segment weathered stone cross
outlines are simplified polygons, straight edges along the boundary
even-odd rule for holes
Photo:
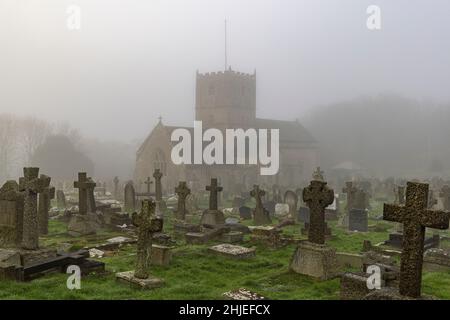
[[[83,215],[87,214],[88,206],[87,201],[88,203],[88,189],[94,188],[95,184],[92,180],[88,178],[86,173],[84,172],[79,172],[78,175],[78,181],[74,181],[74,188],[78,188],[79,190],[79,215]]]
[[[48,186],[44,188],[40,194],[39,192],[38,215],[38,220],[39,232],[42,236],[48,234],[48,222],[49,218],[48,213],[50,206],[50,202],[55,196],[55,188],[49,186],[50,184],[51,178],[45,175],[41,174],[39,179],[45,180],[44,183],[46,186],[48,183]]]
[[[137,254],[136,266],[134,276],[140,279],[147,279],[149,275],[148,271],[149,267],[150,257],[152,245],[152,237],[153,233],[162,231],[163,225],[163,220],[155,216],[155,203],[151,200],[143,200],[142,203],[141,213],[132,213],[132,221],[134,225],[138,227]]]
[[[449,211],[450,211],[450,187],[447,185],[445,185],[441,188],[440,197],[443,198],[443,204],[444,210]]]
[[[408,182],[406,190],[406,204],[403,206],[388,204],[384,204],[383,219],[388,221],[399,222],[403,224],[403,250],[401,256],[400,279],[399,288],[400,294],[406,296],[414,298],[420,297],[421,293],[421,285],[425,228],[447,229],[449,226],[449,215],[447,212],[431,210],[427,209],[429,188],[428,184]]]
[[[327,182],[315,180],[313,180],[308,187],[304,188],[303,193],[303,200],[310,209],[310,220],[308,238],[310,242],[318,244],[325,244],[325,230],[326,226],[325,221],[325,208],[332,204],[334,200],[334,191],[327,186]]]
[[[357,190],[357,188],[353,186],[353,183],[351,182],[346,182],[346,187],[341,191],[344,193],[346,193],[347,197],[347,205],[346,207],[347,211],[350,211],[353,207],[354,196]]]
[[[148,185],[147,186],[147,193],[150,194],[151,190],[151,184],[154,182],[152,182],[150,177],[146,177],[148,178],[144,181],[144,184]]]
[[[153,176],[155,179],[155,198],[157,202],[162,201],[162,190],[161,179],[163,175],[160,170],[161,169],[155,169],[153,175]]]
[[[263,208],[262,199],[262,198],[266,193],[265,191],[260,189],[258,185],[254,185],[254,187],[252,191],[250,191],[250,195],[255,198],[256,204],[256,210],[260,209],[258,208]]]
[[[209,210],[218,210],[218,192],[220,192],[224,189],[222,187],[218,186],[218,183],[217,178],[211,178],[211,182],[210,186],[206,186],[206,191],[210,191],[209,204]]]
[[[37,194],[49,187],[50,179],[46,179],[38,178],[39,168],[29,167],[23,169],[25,175],[19,179],[19,190],[24,192],[24,202],[23,225],[23,229],[22,248],[30,250],[34,250],[39,248],[39,231],[37,207]]]
[[[181,181],[180,183],[179,181],[179,186],[175,188],[175,192],[178,196],[178,206],[176,214],[176,218],[181,220],[185,220],[186,206],[185,200],[186,202],[186,198],[191,192],[191,190],[187,187],[187,183],[185,181]]]

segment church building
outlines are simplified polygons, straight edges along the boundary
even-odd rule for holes
[[[203,190],[210,181],[210,177],[216,177],[225,189],[243,191],[252,189],[253,184],[258,183],[266,186],[276,184],[286,187],[296,188],[310,180],[311,174],[319,164],[318,149],[317,143],[308,131],[297,121],[286,121],[256,118],[256,74],[246,74],[233,71],[230,67],[227,71],[201,74],[197,72],[196,79],[196,93],[195,120],[202,121],[203,129],[216,128],[221,130],[230,129],[279,129],[280,147],[279,161],[280,165],[278,174],[271,176],[261,176],[258,165],[202,165],[189,164],[175,165],[171,160],[172,147],[179,142],[171,142],[171,134],[177,127],[164,125],[162,120],[155,126],[138,150],[136,156],[136,165],[134,175],[135,184],[139,186],[148,177],[152,177],[154,169],[160,169],[164,175],[163,180],[164,193],[173,193],[179,181],[187,181],[190,187],[196,190]],[[190,131],[193,137],[193,128],[185,128]]]

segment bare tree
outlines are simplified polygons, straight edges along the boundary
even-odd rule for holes
[[[0,114],[0,179],[4,180],[8,179],[10,175],[10,171],[12,163],[17,156],[16,151],[17,144],[19,133],[17,122],[18,124],[17,118],[9,114]]]
[[[32,156],[37,148],[44,143],[45,140],[52,131],[52,126],[47,122],[43,120],[38,119],[34,117],[25,117],[21,122],[21,138],[22,146],[24,153],[25,160],[25,164],[28,165]]]

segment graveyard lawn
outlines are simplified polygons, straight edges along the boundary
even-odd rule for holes
[[[67,274],[50,274],[28,283],[21,283],[10,281],[0,281],[0,299],[156,299],[223,299],[223,293],[240,288],[246,288],[270,299],[339,299],[340,282],[338,278],[321,282],[289,271],[288,266],[295,249],[293,244],[276,250],[256,245],[256,257],[246,260],[229,259],[211,254],[207,251],[214,243],[203,245],[185,245],[183,240],[177,240],[177,245],[173,252],[173,257],[169,267],[152,266],[150,273],[156,277],[164,279],[165,283],[164,287],[148,291],[137,290],[116,282],[115,273],[135,269],[136,245],[127,245],[99,260],[106,263],[107,274],[92,274],[81,279],[81,290],[70,290],[66,288]],[[49,234],[41,239],[41,244],[54,247],[63,247],[72,251],[85,247],[103,243],[106,239],[126,234],[102,230],[95,236],[72,238],[66,234],[66,224],[50,220]],[[373,232],[367,233],[349,232],[337,227],[335,222],[330,222],[334,236],[327,243],[339,252],[359,253],[364,239],[370,240],[375,244],[387,239],[388,231]],[[450,272],[446,273],[423,273],[423,293],[443,299],[450,299]],[[304,239],[299,233],[300,225],[284,227],[284,234]],[[164,229],[170,233],[172,226],[172,218],[168,218]],[[370,219],[369,224],[387,224],[381,221]],[[449,241],[444,241],[443,245],[450,246]],[[253,245],[247,242],[243,245],[249,247]],[[380,226],[380,230],[386,229]]]

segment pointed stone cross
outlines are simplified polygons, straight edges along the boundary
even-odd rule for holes
[[[187,187],[187,183],[185,181],[181,181],[180,183],[179,181],[179,186],[175,188],[175,192],[178,196],[178,206],[176,214],[176,218],[180,220],[185,220],[186,206],[185,200],[186,202],[186,198],[191,192],[191,190]]]
[[[146,177],[148,178],[144,181],[144,184],[148,185],[147,186],[147,193],[150,194],[151,190],[151,184],[153,184],[153,182],[152,182],[150,177]]]
[[[161,180],[163,175],[160,170],[161,169],[155,169],[153,175],[153,176],[155,180],[155,198],[158,202],[162,201],[162,189]]]
[[[22,248],[30,250],[35,250],[39,248],[39,231],[37,207],[37,194],[49,187],[50,179],[46,179],[38,178],[39,168],[28,167],[23,169],[24,177],[19,178],[19,190],[24,192],[24,202],[23,227]]]
[[[206,191],[210,191],[209,204],[209,210],[218,210],[218,192],[220,192],[224,189],[222,187],[218,186],[218,183],[217,178],[211,178],[211,182],[210,186],[206,186]]]
[[[149,275],[148,271],[149,267],[153,233],[160,232],[163,227],[163,220],[155,216],[155,203],[151,200],[143,200],[141,211],[138,215],[135,211],[132,215],[132,222],[138,229],[137,252],[137,258],[134,276],[139,279],[147,279]]]
[[[78,181],[74,181],[74,188],[78,188],[79,190],[79,215],[83,215],[87,214],[88,208],[88,190],[95,187],[95,183],[89,178],[88,178],[86,173],[84,172],[79,172],[78,175]]]
[[[346,193],[347,197],[347,204],[346,208],[348,212],[349,211],[353,208],[354,196],[357,190],[357,188],[353,186],[353,183],[351,182],[346,182],[346,187],[341,191],[344,193]]]
[[[55,188],[49,186],[50,184],[51,178],[45,175],[41,174],[39,179],[45,180],[49,180],[44,182],[46,186],[48,182],[48,186],[44,188],[40,194],[39,192],[38,213],[38,220],[39,232],[42,236],[48,234],[48,221],[49,219],[48,212],[50,208],[50,202],[55,196]]]
[[[431,210],[427,209],[429,188],[428,184],[408,182],[406,190],[406,204],[403,206],[388,204],[384,204],[383,219],[389,221],[398,222],[403,224],[403,250],[401,256],[400,279],[399,288],[401,296],[402,295],[414,298],[420,297],[421,293],[421,284],[424,244],[425,228],[446,229],[449,227],[449,215],[447,212]]]
[[[450,188],[448,185],[444,185],[441,189],[440,193],[440,197],[443,198],[443,204],[444,210],[449,211],[450,211]]]
[[[332,204],[334,200],[334,191],[327,186],[327,182],[315,180],[313,180],[308,187],[304,188],[303,193],[303,200],[310,210],[310,219],[308,237],[309,242],[320,244],[325,244],[325,239],[326,224],[325,221],[325,208]]]

